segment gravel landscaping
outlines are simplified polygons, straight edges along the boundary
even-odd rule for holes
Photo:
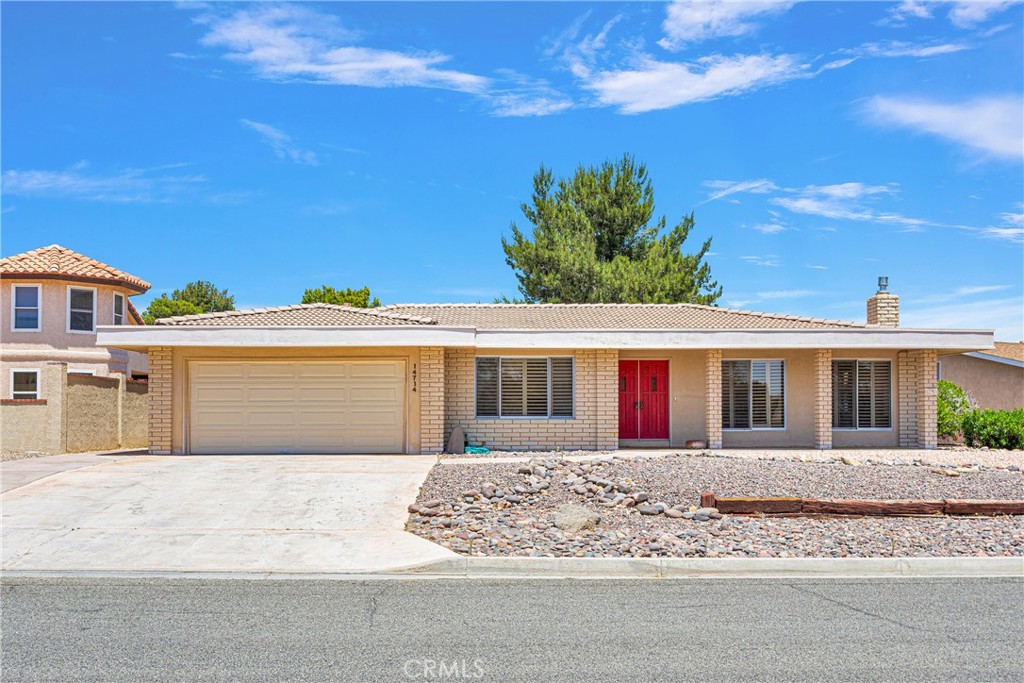
[[[960,468],[905,464],[843,464],[823,455],[824,463],[675,454],[660,457],[618,458],[606,454],[581,462],[550,454],[532,454],[527,462],[439,462],[429,474],[408,522],[408,530],[464,554],[574,557],[763,557],[1024,556],[1024,517],[777,517],[720,515],[716,509],[696,508],[700,493],[710,491],[720,496],[796,496],[814,498],[941,499],[1024,499],[1024,476],[1017,465],[1000,468],[972,466],[970,457],[953,459]]]

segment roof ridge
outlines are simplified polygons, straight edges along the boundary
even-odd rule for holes
[[[853,327],[864,327],[863,323],[852,321],[819,317],[757,311],[683,302],[676,303],[464,303],[404,304],[390,304],[381,308],[386,309],[417,308],[554,308],[558,307],[589,308],[626,308],[683,307],[775,319],[804,322],[816,322]]]
[[[405,315],[394,313],[387,313],[373,309],[346,305],[332,304],[324,302],[304,303],[267,307],[242,309],[175,316],[157,319],[156,324],[169,324],[199,320],[224,318],[296,310],[302,310],[314,308],[344,311],[367,316],[427,324],[437,324],[434,319],[426,317]]]

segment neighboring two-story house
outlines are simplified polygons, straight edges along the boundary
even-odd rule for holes
[[[0,402],[4,427],[3,451],[19,450],[38,443],[41,451],[54,451],[68,447],[66,436],[48,433],[66,428],[47,425],[67,422],[66,418],[47,414],[54,412],[56,402],[66,411],[64,397],[68,376],[78,385],[86,374],[96,379],[91,384],[98,387],[118,384],[105,378],[143,380],[149,374],[146,354],[95,346],[98,325],[138,325],[145,324],[129,298],[147,291],[151,286],[144,280],[59,245],[51,245],[0,259]],[[51,405],[47,410],[24,410],[27,405],[44,405]],[[41,437],[21,445],[22,434],[27,441],[35,433]]]

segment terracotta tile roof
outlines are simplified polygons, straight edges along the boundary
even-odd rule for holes
[[[381,307],[381,311],[404,315],[430,317],[442,326],[465,326],[483,329],[765,329],[772,328],[789,329],[864,328],[865,324],[815,318],[737,310],[691,304],[400,304]]]
[[[994,342],[995,349],[982,351],[981,353],[1010,359],[1020,361],[1024,361],[1024,342],[1002,342]]]
[[[118,283],[141,294],[150,289],[150,284],[141,279],[64,247],[55,244],[0,259],[0,277],[8,278],[58,279],[93,282]]]
[[[264,308],[172,317],[156,320],[157,325],[238,327],[253,326],[337,327],[356,326],[385,326],[434,324],[430,318],[406,315],[386,311],[320,303]]]

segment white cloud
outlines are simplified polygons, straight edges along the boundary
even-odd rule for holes
[[[776,222],[757,224],[751,227],[755,230],[764,234],[777,234],[787,230],[788,228]]]
[[[291,137],[279,129],[267,124],[245,119],[241,119],[242,124],[259,133],[263,139],[272,149],[279,159],[288,159],[298,164],[309,165],[317,165],[318,161],[315,154],[310,151],[304,151],[295,146]]]
[[[1008,226],[1013,227],[1024,228],[1024,211],[1016,213],[1002,213],[1000,216],[1003,223]]]
[[[988,20],[991,16],[1001,12],[1018,3],[1017,0],[1004,0],[1000,1],[990,0],[968,0],[970,1],[955,2],[949,12],[948,16],[953,25],[959,28],[972,28]]]
[[[819,270],[828,270],[828,266],[814,264],[810,264],[806,266],[806,267],[810,269]]]
[[[1009,288],[1011,285],[976,285],[974,286],[965,286],[957,288],[953,293],[957,296],[967,296],[1004,290]]]
[[[145,202],[168,202],[181,195],[191,192],[207,180],[201,175],[167,175],[164,171],[185,165],[174,164],[146,169],[124,169],[109,173],[90,173],[86,162],[81,162],[67,169],[57,171],[35,170],[9,170],[4,172],[2,178],[2,189],[4,194],[34,197],[46,197],[122,203]]]
[[[1003,241],[1007,241],[1015,243],[1024,243],[1024,228],[1012,227],[988,227],[981,230],[982,237]]]
[[[907,19],[928,19],[932,17],[932,7],[934,3],[917,0],[903,0],[899,5],[890,9],[888,19],[881,23],[891,25],[902,25],[906,23]]]
[[[594,91],[600,104],[618,107],[622,113],[637,113],[668,108],[691,103],[712,100],[723,96],[740,94],[790,80],[814,75],[805,64],[800,64],[794,56],[761,54],[729,56],[713,55],[688,63],[661,62],[649,57],[640,57],[635,67],[614,71],[599,71],[583,84],[585,88]]]
[[[901,41],[890,41],[882,43],[867,43],[851,52],[859,56],[894,57],[909,57],[924,58],[950,54],[970,49],[969,45],[962,43],[939,43],[919,44]]]
[[[507,117],[544,116],[567,110],[573,106],[574,101],[552,87],[546,80],[535,79],[510,69],[503,69],[498,72],[504,79],[503,85],[495,84],[489,96],[494,115]]]
[[[740,180],[739,181],[723,180],[704,181],[703,185],[713,190],[701,204],[718,200],[737,193],[746,193],[763,194],[772,192],[778,189],[772,181],[765,179]]]
[[[663,48],[674,51],[682,48],[687,44],[720,37],[736,37],[754,32],[758,26],[757,20],[786,12],[794,3],[765,1],[745,2],[715,0],[695,2],[688,0],[677,0],[669,6],[662,27],[666,35],[657,43]]]
[[[957,302],[941,305],[922,305],[912,300],[906,301],[901,312],[901,325],[910,328],[919,327],[973,329],[995,329],[996,338],[1015,340],[1024,339],[1024,299],[1020,296],[969,302],[971,303]]]
[[[1024,101],[1018,96],[984,98],[962,103],[947,103],[898,97],[875,97],[868,102],[868,112],[880,123],[902,126],[921,132],[939,136],[991,156],[1016,160],[1024,158]]]
[[[407,86],[437,88],[480,94],[489,84],[487,77],[439,67],[451,58],[441,53],[428,51],[400,51],[354,46],[361,34],[342,27],[336,17],[296,4],[251,6],[224,14],[204,14],[196,20],[207,27],[208,33],[201,39],[205,45],[227,49],[227,58],[247,64],[262,78],[281,81],[301,81],[370,87],[394,87]]]
[[[746,256],[741,256],[740,259],[750,264],[765,267],[777,267],[782,264],[777,255],[765,255],[761,256],[753,255],[748,255]]]
[[[793,290],[782,290],[757,292],[756,295],[760,300],[774,300],[783,299],[802,298],[819,294],[817,291],[802,289],[795,289]]]

